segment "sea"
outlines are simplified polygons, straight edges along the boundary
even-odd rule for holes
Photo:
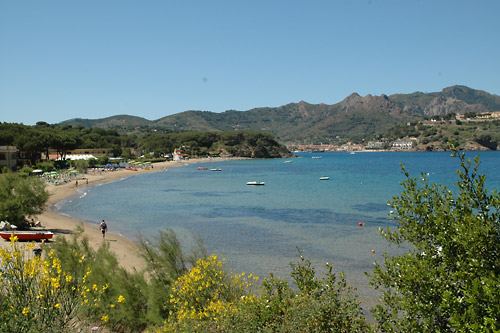
[[[395,228],[395,223],[390,216],[391,208],[388,202],[404,190],[400,183],[405,179],[401,171],[402,163],[412,178],[426,176],[431,182],[442,184],[454,190],[458,179],[459,160],[450,156],[450,152],[340,152],[336,153],[296,153],[297,158],[279,159],[257,159],[218,161],[214,159],[201,163],[169,168],[161,172],[140,174],[109,183],[79,188],[78,194],[56,204],[53,208],[59,213],[96,225],[103,219],[107,222],[108,230],[134,240],[140,237],[154,242],[160,230],[173,229],[183,244],[184,250],[188,252],[197,236],[201,236],[208,251],[226,259],[227,265],[235,273],[253,273],[262,278],[269,277],[270,272],[291,282],[291,262],[298,263],[299,251],[312,262],[320,275],[326,262],[332,263],[337,274],[344,272],[348,283],[356,288],[361,299],[373,302],[378,294],[370,287],[367,275],[373,271],[375,261],[383,262],[384,252],[394,255],[409,250],[389,245],[377,229]],[[479,173],[486,175],[487,190],[500,190],[500,152],[467,152],[466,157],[472,159],[479,154],[480,164]],[[245,184],[250,181],[265,182],[265,186],[250,186]]]

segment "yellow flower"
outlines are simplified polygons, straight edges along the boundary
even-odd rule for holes
[[[58,309],[60,309],[60,305],[58,302],[57,305],[56,303],[54,307]]]
[[[9,239],[10,239],[11,243],[10,242],[10,247],[13,247],[15,242],[19,241],[18,240],[18,237],[13,233]]]
[[[110,321],[109,320],[109,316],[108,315],[104,315],[101,317],[101,321],[106,322]]]
[[[23,307],[22,314],[26,316],[30,312],[29,309],[30,308],[25,307],[24,309]]]
[[[119,296],[117,301],[119,302],[117,303],[121,303],[125,302],[125,298],[121,295]]]

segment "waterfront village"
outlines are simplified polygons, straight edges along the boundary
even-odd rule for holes
[[[325,144],[300,144],[287,146],[292,152],[347,152],[370,151],[386,151],[384,150],[403,151],[414,150],[418,141],[414,138],[409,138],[411,139],[395,141],[389,144],[387,141],[370,141],[366,144],[349,142],[341,145]]]
[[[418,138],[414,137],[408,137],[406,138],[393,141],[382,139],[375,141],[370,141],[359,143],[348,142],[340,145],[328,144],[297,144],[287,145],[288,150],[295,152],[346,152],[369,151],[422,151],[429,150],[426,145],[419,145]],[[432,118],[428,120],[420,121],[419,124],[426,126],[434,126],[459,122],[460,123],[477,123],[497,120],[500,119],[500,112],[479,113],[472,118],[467,114],[453,114],[454,117],[446,120],[438,116]],[[479,145],[474,147],[468,147],[472,150],[482,150]],[[414,123],[408,123],[407,126],[414,126]],[[433,150],[439,150],[439,147],[433,147]]]

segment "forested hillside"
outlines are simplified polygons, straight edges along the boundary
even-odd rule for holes
[[[244,131],[172,133],[170,134],[153,132],[140,135],[120,133],[114,129],[75,127],[68,125],[50,125],[46,123],[39,123],[35,126],[28,126],[20,124],[0,123],[0,145],[12,145],[25,153],[27,158],[33,163],[41,157],[48,157],[49,150],[55,150],[59,155],[64,156],[68,150],[80,148],[111,148],[114,156],[132,157],[134,152],[137,155],[150,154],[157,156],[172,153],[174,149],[179,148],[185,153],[194,156],[212,156],[229,155],[242,157],[263,158],[286,157],[291,155],[285,146],[281,145],[268,133]]]

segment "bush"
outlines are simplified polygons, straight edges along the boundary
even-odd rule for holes
[[[91,248],[87,239],[81,237],[82,228],[80,226],[75,233],[71,241],[67,241],[65,238],[59,237],[53,246],[55,254],[61,260],[61,264],[68,272],[78,272],[81,257],[85,258],[86,265],[93,274],[87,278],[87,282],[92,285],[106,285],[106,290],[100,297],[101,301],[96,306],[84,309],[83,316],[90,321],[109,328],[113,331],[128,332],[134,332],[143,331],[147,326],[147,292],[148,284],[141,273],[130,273],[118,265],[116,257],[109,249],[108,243],[104,242],[96,251]]]
[[[167,319],[169,315],[170,288],[179,277],[188,272],[187,264],[192,261],[182,251],[180,242],[173,230],[168,229],[165,231],[160,231],[157,239],[151,242],[144,239],[140,239],[140,247],[141,255],[146,261],[146,267],[149,277],[150,290],[151,292],[148,296],[148,319],[153,322],[160,323]]]
[[[53,251],[48,252],[44,261],[38,256],[31,257],[30,253],[34,246],[33,242],[24,247],[20,246],[17,242],[17,237],[11,237],[11,250],[0,248],[0,257],[2,265],[0,277],[0,329],[4,332],[38,332],[42,331],[55,332],[73,331],[77,328],[85,327],[86,319],[78,315],[85,309],[98,306],[102,294],[106,291],[105,287],[90,284],[89,278],[92,274],[91,270],[86,268],[85,257],[75,254],[78,258],[78,274],[72,274],[64,270],[59,259]]]
[[[378,329],[385,331],[472,331],[476,332],[495,331],[500,330],[500,269],[498,257],[500,250],[499,226],[500,195],[494,191],[490,194],[484,186],[485,175],[478,175],[479,159],[475,159],[473,165],[462,153],[454,152],[460,162],[459,179],[455,192],[441,185],[430,184],[425,174],[418,178],[411,178],[402,166],[406,179],[402,184],[405,190],[389,204],[395,209],[394,219],[399,229],[382,231],[382,235],[389,241],[396,244],[408,244],[412,247],[406,254],[394,257],[385,256],[384,266],[377,263],[372,279],[373,285],[383,291],[382,303],[373,310]]]
[[[294,290],[286,280],[274,277],[272,273],[269,278],[263,281],[260,296],[250,295],[251,302],[238,302],[229,314],[224,317],[220,326],[222,331],[249,332],[263,331],[268,332],[323,332],[327,331],[342,332],[363,332],[368,330],[368,326],[364,317],[358,300],[352,288],[348,287],[342,273],[338,278],[333,272],[333,266],[327,263],[325,277],[318,278],[310,260],[304,258],[299,250],[300,260],[298,264],[291,263],[292,271],[291,275],[299,291]]]
[[[253,302],[254,297],[250,295],[249,291],[252,285],[259,278],[251,276],[246,277],[244,272],[239,275],[231,275],[223,268],[224,262],[217,259],[216,254],[204,259],[199,259],[194,267],[186,274],[178,278],[171,290],[170,301],[170,316],[163,330],[170,331],[192,331],[221,329],[226,316],[230,315],[236,305],[242,303]]]

